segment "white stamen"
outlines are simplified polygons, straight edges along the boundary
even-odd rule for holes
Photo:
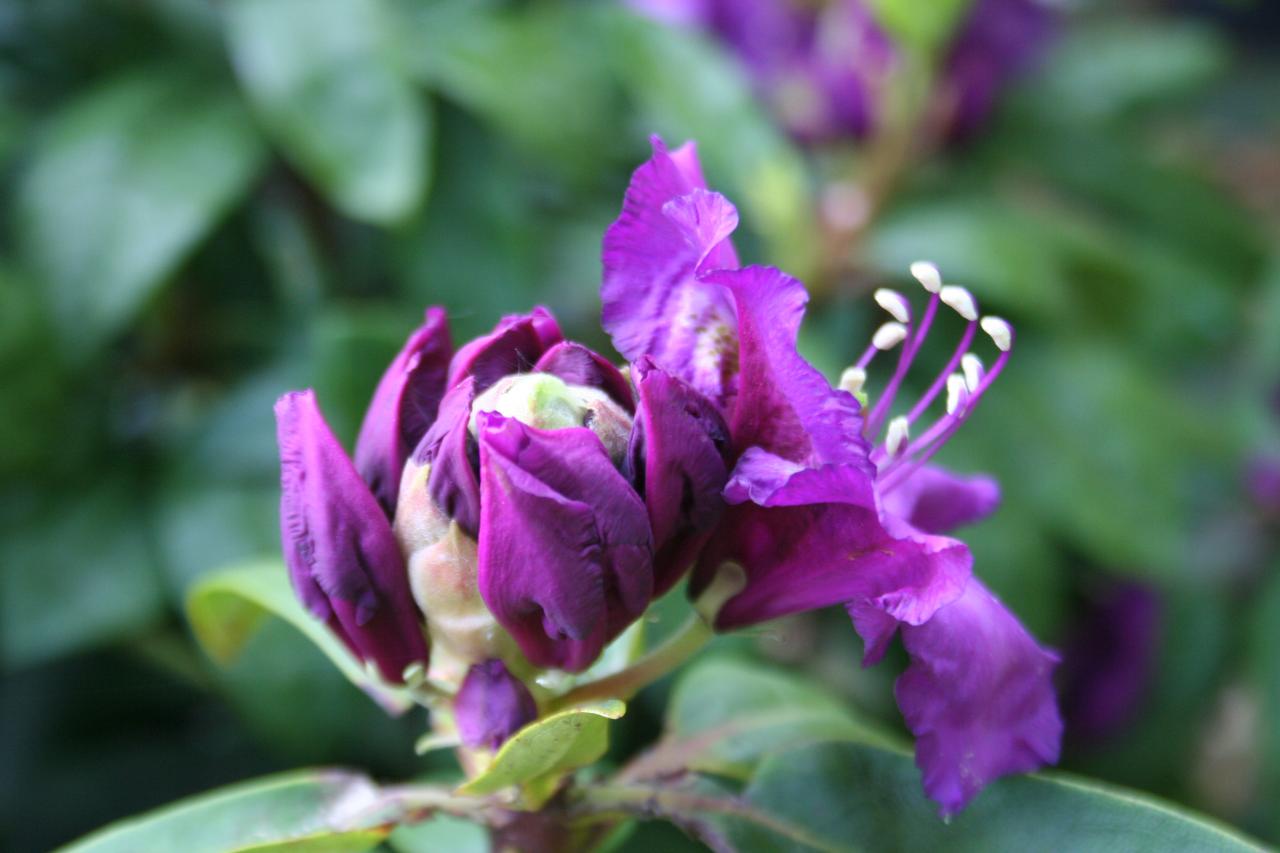
[[[888,424],[885,442],[887,452],[890,457],[896,456],[909,437],[909,422],[905,416],[900,416],[892,419]]]
[[[1008,351],[1012,343],[1012,327],[1004,320],[995,316],[987,316],[981,319],[981,327],[986,334],[991,337],[996,346],[1002,351]]]
[[[964,376],[967,390],[971,394],[975,392],[982,378],[984,371],[984,367],[980,358],[972,353],[966,353],[961,360],[961,366]]]
[[[842,373],[839,383],[839,388],[852,394],[857,395],[863,388],[867,378],[867,374],[865,369],[854,367],[849,367]]]
[[[954,414],[967,403],[968,393],[965,377],[959,373],[954,373],[947,378],[947,394],[946,411],[948,415]]]
[[[966,320],[971,322],[978,319],[977,304],[970,292],[961,286],[949,285],[941,288],[940,297],[943,302],[952,308]]]
[[[915,261],[910,266],[910,273],[929,293],[937,293],[942,287],[942,280],[940,272],[934,263],[927,261]]]
[[[902,294],[894,290],[886,288],[878,288],[874,294],[875,301],[897,321],[904,324],[910,321],[910,304]]]
[[[907,336],[907,329],[903,324],[896,322],[887,322],[878,328],[872,337],[872,345],[877,349],[883,351],[889,350],[901,343]]]

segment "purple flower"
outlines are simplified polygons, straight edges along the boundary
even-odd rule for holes
[[[824,4],[798,0],[627,0],[627,4],[641,13],[666,23],[705,30],[727,46],[745,66],[760,97],[795,137],[806,142],[822,142],[846,137],[863,138],[876,128],[892,78],[900,66],[899,48],[877,22],[867,0],[833,0]],[[938,88],[947,133],[955,138],[969,133],[987,117],[1001,88],[1040,56],[1053,33],[1056,17],[1041,0],[977,0],[944,53]]]
[[[807,296],[801,283],[772,268],[739,266],[729,239],[738,215],[728,200],[706,189],[692,145],[670,152],[655,138],[653,158],[635,172],[619,218],[604,237],[604,324],[625,356],[660,368],[717,407],[727,427],[732,469],[722,494],[728,506],[700,552],[692,591],[705,588],[725,562],[740,566],[747,585],[717,613],[717,628],[734,628],[817,607],[844,605],[866,644],[866,664],[877,662],[900,627],[912,664],[899,681],[896,696],[917,741],[926,790],[948,814],[961,809],[988,781],[1056,761],[1061,727],[1050,678],[1056,658],[1038,647],[1013,616],[971,575],[972,555],[961,542],[942,535],[953,526],[978,520],[996,508],[999,488],[987,477],[958,477],[928,463],[967,418],[1008,362],[1013,334],[1007,322],[980,315],[974,297],[961,287],[944,286],[935,267],[920,263],[912,269],[930,296],[919,317],[903,294],[882,289],[876,299],[891,315],[836,389],[795,350]],[[959,314],[966,323],[952,355],[922,396],[891,418],[896,395],[943,308]],[[859,401],[873,360],[900,346],[899,356],[869,412]],[[989,368],[970,350],[980,329],[992,340],[997,356]],[[926,420],[936,401],[944,403],[937,418]]]
[[[513,734],[537,717],[537,705],[525,684],[513,676],[501,660],[494,659],[472,666],[469,670],[460,687],[454,702],[454,716],[462,744],[472,748],[479,747],[496,750]]]
[[[1130,721],[1150,687],[1157,663],[1163,604],[1156,590],[1142,583],[1124,582],[1111,585],[1097,593],[1083,610],[1075,630],[1065,648],[1063,670],[1063,707],[1068,729],[1074,736],[1091,739],[1104,738]]]
[[[606,358],[567,340],[546,308],[503,318],[492,331],[452,352],[444,314],[434,307],[383,376],[362,426],[357,451],[363,482],[330,432],[297,427],[295,394],[280,401],[282,464],[285,474],[285,544],[299,595],[364,660],[376,655],[384,677],[398,681],[409,663],[426,661],[423,624],[440,652],[430,663],[443,678],[461,677],[467,666],[503,659],[575,672],[590,666],[606,644],[643,613],[654,595],[670,587],[692,566],[698,547],[718,520],[728,452],[725,424],[710,401],[648,362],[635,366],[635,384]],[[378,604],[395,617],[392,628],[417,640],[411,652],[393,656],[387,619],[368,623],[381,631],[375,643],[357,632]],[[310,559],[316,530],[349,550],[321,561]],[[334,593],[351,594],[359,611],[348,620]],[[305,438],[324,451],[318,459],[291,451]],[[374,499],[371,487],[394,519],[390,524]],[[370,574],[379,584],[360,584]]]
[[[277,405],[282,465],[282,533],[291,578],[304,604],[389,681],[426,675],[461,685],[454,709],[464,743],[495,747],[537,712],[510,669],[583,671],[661,593],[692,569],[691,592],[708,588],[727,562],[738,566],[746,584],[714,614],[717,628],[730,629],[817,607],[845,606],[873,664],[900,629],[911,664],[897,684],[896,697],[917,742],[926,791],[949,813],[962,808],[988,781],[1056,760],[1061,727],[1049,677],[1055,662],[973,575],[970,550],[946,532],[992,512],[1000,493],[990,478],[956,476],[929,462],[966,420],[1008,362],[1014,333],[1002,319],[980,316],[973,296],[924,263],[912,268],[930,296],[920,315],[900,292],[879,290],[875,298],[891,316],[835,388],[795,349],[807,297],[802,283],[771,267],[741,267],[729,238],[739,218],[731,202],[707,188],[692,144],[670,152],[655,138],[653,157],[635,172],[620,215],[603,240],[603,325],[631,364],[628,373],[564,336],[546,309],[504,317],[492,331],[451,354],[443,313],[433,308],[378,385],[353,465],[321,418],[312,392],[287,393]],[[896,406],[896,398],[941,310],[955,311],[965,323],[953,353],[919,399]],[[900,351],[869,410],[860,402],[872,364],[896,347]],[[979,329],[993,341],[996,358],[987,368],[972,350]]]
[[[322,417],[312,391],[286,393],[275,405],[282,474],[281,525],[285,557],[293,587],[309,611],[327,625],[359,659],[375,664],[385,680],[401,683],[406,666],[427,661],[428,650],[409,588],[404,560],[385,514]]]

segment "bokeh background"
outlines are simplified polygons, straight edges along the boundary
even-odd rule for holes
[[[834,378],[883,318],[868,295],[876,285],[909,286],[906,264],[925,256],[1020,330],[1012,366],[941,458],[954,468],[997,473],[1007,500],[995,519],[967,532],[981,574],[1041,640],[1061,650],[1067,769],[1164,795],[1280,843],[1280,322],[1280,16],[1271,2],[1108,2],[1057,4],[1051,36],[1000,90],[994,110],[958,138],[910,122],[924,112],[958,12],[929,23],[947,3],[873,2],[902,47],[903,84],[891,88],[892,131],[820,141],[791,137],[734,46],[702,28],[658,23],[612,2],[425,0],[0,0],[0,848],[46,850],[111,820],[220,784],[303,764],[355,764],[390,779],[423,771],[410,747],[423,719],[390,720],[287,625],[268,624],[232,668],[215,667],[193,643],[181,609],[186,588],[206,571],[278,550],[273,400],[286,389],[314,385],[339,436],[350,443],[376,379],[428,303],[446,304],[460,340],[535,302],[550,305],[572,336],[598,346],[599,240],[653,131],[673,143],[696,137],[711,182],[741,204],[743,254],[805,277],[814,293],[803,348]],[[808,670],[851,702],[895,725],[890,666],[861,672],[858,641],[839,613],[791,620],[730,642],[736,653]],[[659,688],[627,715],[618,755],[651,738],[662,712]]]

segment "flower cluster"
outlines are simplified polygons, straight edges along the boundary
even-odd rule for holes
[[[832,0],[823,3],[804,0],[628,0],[629,5],[646,15],[668,23],[699,28],[716,36],[743,62],[761,96],[790,131],[801,140],[816,142],[851,136],[864,137],[873,131],[882,113],[888,84],[901,60],[901,49],[875,19],[867,0]],[[1054,30],[1055,14],[1040,0],[977,0],[946,49],[938,81],[939,106],[948,136],[968,135],[990,113],[1000,89],[1038,56]]]
[[[580,672],[658,596],[687,574],[692,595],[710,587],[728,565],[743,582],[711,618],[722,631],[835,604],[846,608],[873,664],[899,631],[912,664],[896,683],[896,698],[914,735],[926,790],[948,814],[962,808],[988,781],[1055,761],[1062,729],[1049,677],[1055,662],[972,573],[971,552],[944,532],[992,512],[1000,493],[988,477],[958,477],[928,463],[969,416],[1008,361],[1014,337],[1007,322],[980,315],[973,297],[924,263],[912,268],[929,295],[919,317],[905,295],[883,289],[876,298],[891,317],[835,388],[796,351],[796,337],[808,297],[802,283],[771,267],[741,266],[730,236],[739,221],[733,204],[707,187],[692,143],[670,152],[655,138],[653,156],[634,173],[621,213],[604,237],[603,324],[629,365],[623,369],[563,336],[546,310],[504,318],[490,334],[454,350],[442,311],[430,309],[378,385],[351,462],[324,423],[311,391],[287,394],[277,405],[283,476],[282,529],[290,574],[301,598],[359,656],[393,683],[425,673],[460,686],[452,708],[464,744],[492,748],[539,713],[526,684],[545,670]],[[952,356],[921,397],[908,405],[895,398],[943,310],[957,312],[966,322]],[[869,368],[894,348],[899,355],[873,406],[864,406]],[[992,342],[996,357],[988,369],[972,350],[981,330]]]

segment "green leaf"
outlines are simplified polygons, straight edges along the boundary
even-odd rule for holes
[[[710,659],[698,662],[684,672],[674,688],[667,712],[667,732],[677,742],[671,749],[688,768],[746,779],[762,757],[817,741],[840,739],[879,741],[886,739],[865,723],[858,720],[846,706],[806,680],[764,667],[756,662],[731,658]]]
[[[393,824],[387,810],[380,805],[377,787],[364,775],[340,771],[302,771],[256,780],[192,798],[151,813],[111,825],[64,849],[63,853],[162,853],[181,850],[185,853],[230,853],[237,851],[313,851],[317,853],[356,853],[376,847],[389,833]]]
[[[1116,115],[1134,106],[1179,96],[1211,80],[1227,66],[1228,48],[1209,27],[1184,22],[1168,24],[1146,19],[1140,22],[1112,22],[1068,30],[1063,42],[1052,52],[1028,100],[1057,122],[1095,121]]]
[[[551,783],[565,772],[594,763],[607,751],[609,721],[619,719],[625,713],[626,705],[618,700],[607,700],[564,710],[550,715],[526,726],[510,738],[498,751],[488,768],[459,788],[459,793],[477,795],[493,793],[510,786],[527,785],[526,800],[534,807],[540,804],[538,800],[550,793]]]
[[[84,491],[64,495],[35,510],[3,514],[4,529],[0,534],[0,650],[0,658],[6,667],[27,665],[127,636],[159,621],[165,610],[158,572],[150,555],[134,482],[108,477]]]
[[[262,165],[264,150],[245,109],[231,91],[166,66],[112,80],[72,103],[53,118],[21,182],[17,202],[17,229],[27,263],[47,285],[48,298],[66,347],[81,355],[126,324],[196,244],[209,233],[228,209],[245,193]]]
[[[854,743],[826,743],[779,754],[765,762],[742,796],[754,808],[785,824],[802,827],[820,843],[806,846],[746,820],[725,821],[726,831],[740,849],[923,850],[974,851],[1053,850],[1089,851],[1140,850],[1163,851],[1257,851],[1260,846],[1209,820],[1143,795],[1060,775],[1011,777],[989,786],[964,812],[947,822],[937,818],[936,807],[921,793],[919,772],[908,754],[894,749]]]
[[[766,238],[769,261],[803,279],[815,268],[819,251],[809,181],[804,160],[756,100],[740,66],[701,36],[644,20],[624,18],[617,21],[612,42],[615,71],[642,111],[644,130],[659,129],[672,147],[688,139],[697,140],[699,153],[713,185],[722,185],[744,208],[744,218]]]
[[[399,826],[388,839],[388,844],[398,853],[468,853],[489,853],[491,847],[488,831],[480,824],[450,815],[438,814],[431,819],[417,824]]]
[[[603,159],[619,144],[616,87],[605,70],[608,64],[604,26],[609,20],[612,9],[546,4],[504,9],[474,0],[426,3],[400,1],[394,5],[404,26],[399,27],[410,72],[433,90],[462,105],[527,149],[551,160],[572,174],[595,181]]]
[[[270,615],[277,616],[297,628],[329,657],[352,683],[364,690],[390,713],[401,713],[413,705],[403,690],[389,685],[370,675],[329,630],[305,610],[297,600],[288,581],[285,567],[278,560],[265,560],[212,573],[194,586],[187,597],[187,612],[196,638],[216,661],[226,664],[235,658],[253,634]]]
[[[393,51],[393,22],[382,2],[375,0],[235,0],[226,5],[227,31],[236,70],[269,132],[285,154],[344,214],[380,224],[400,221],[417,208],[426,189],[432,121],[427,102],[405,76]]]

